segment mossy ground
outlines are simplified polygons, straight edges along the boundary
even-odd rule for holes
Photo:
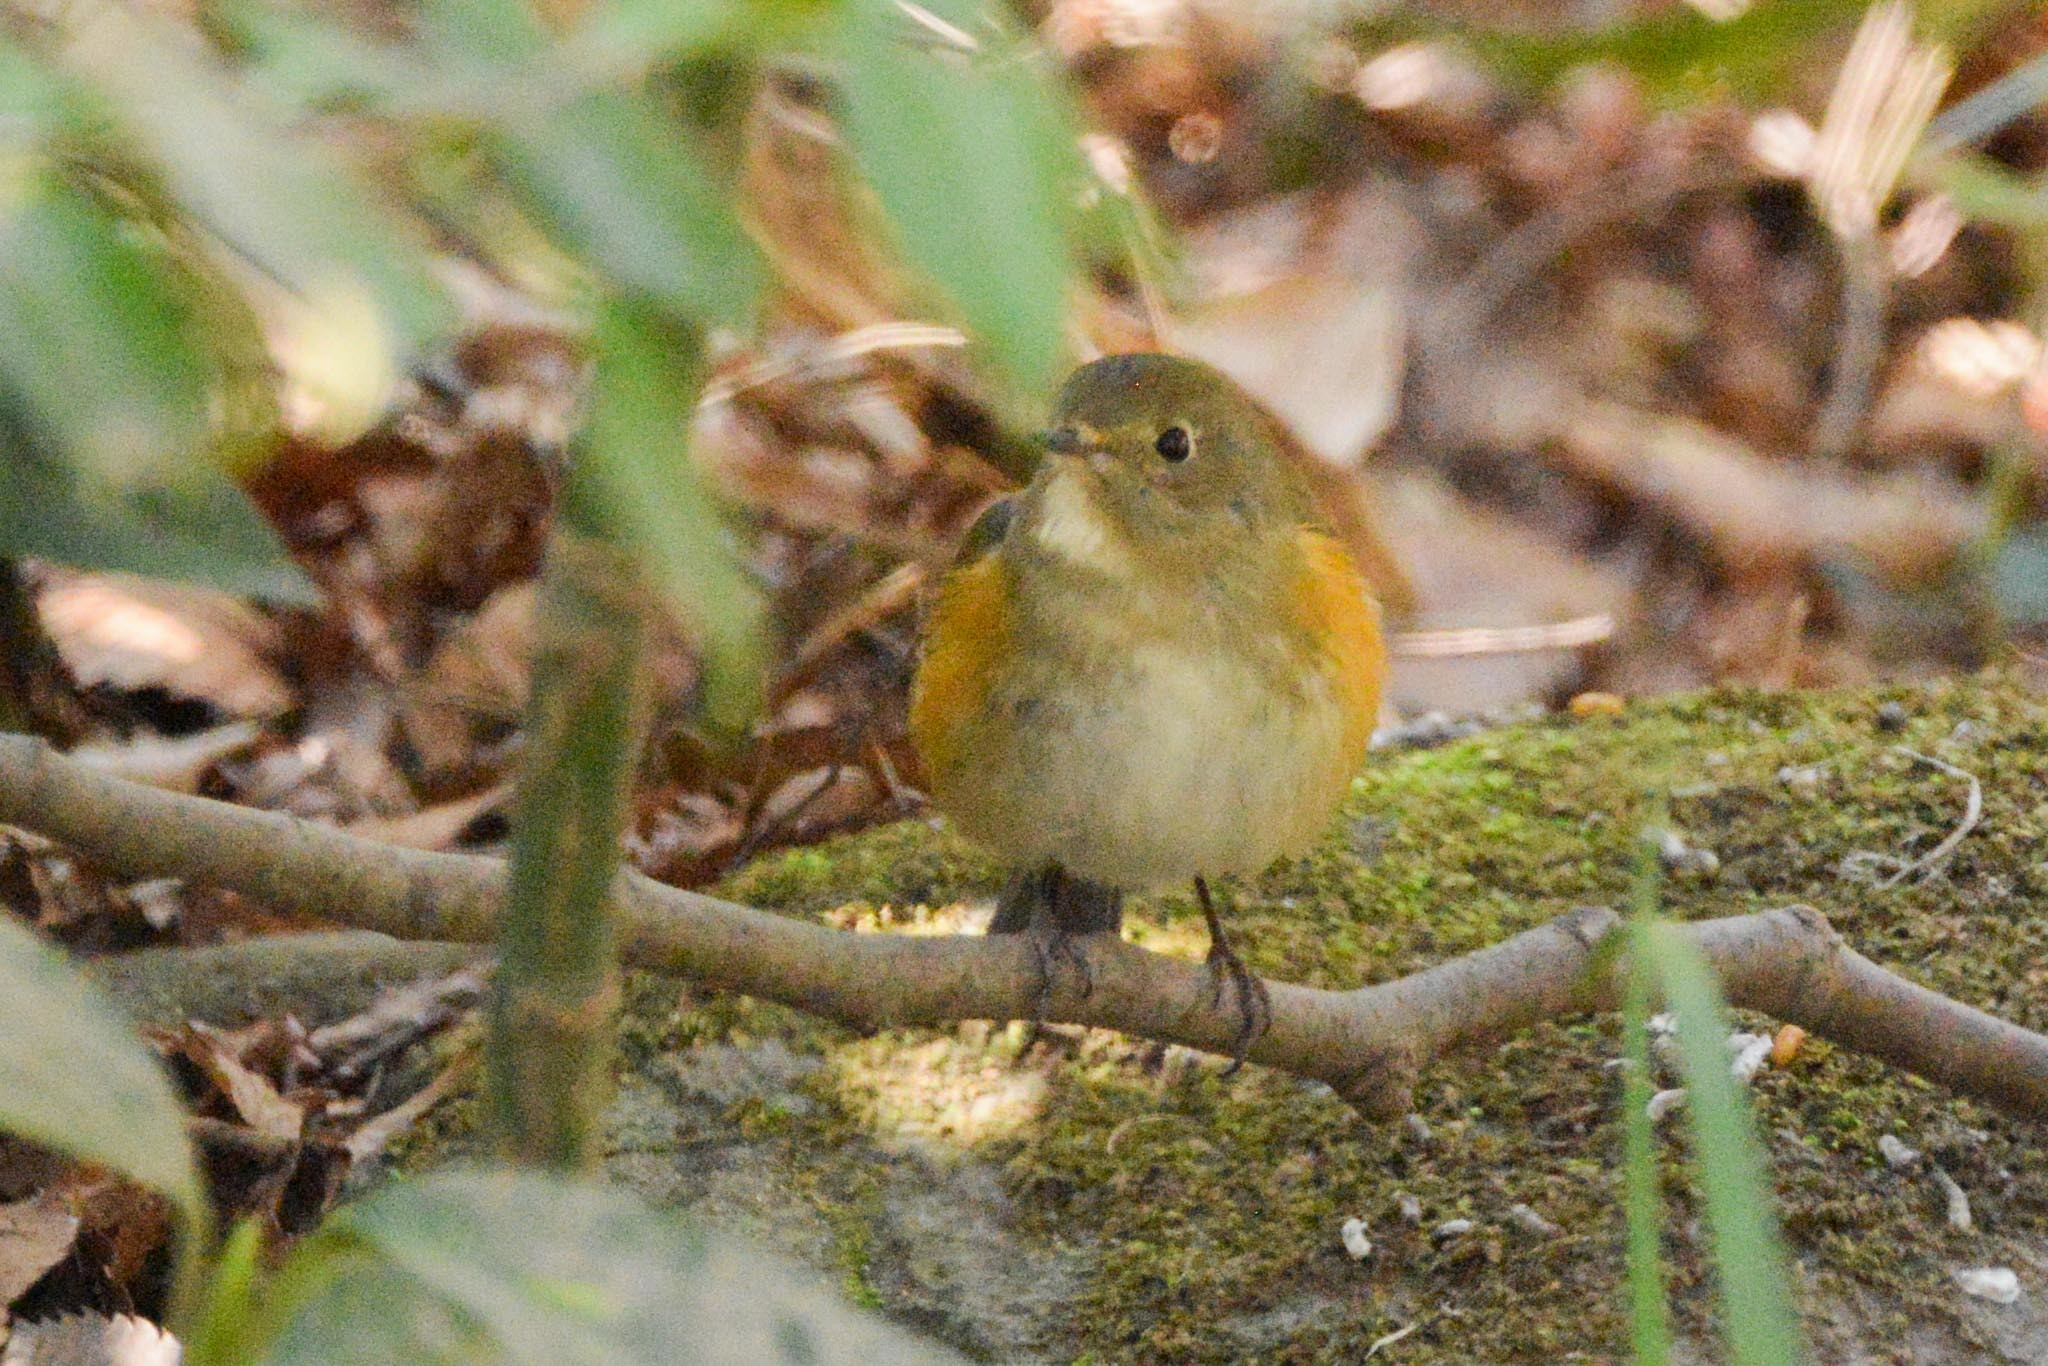
[[[1385,1356],[1407,1362],[1611,1360],[1626,1354],[1616,1078],[1602,1064],[1619,1052],[1612,1019],[1565,1020],[1428,1070],[1415,1123],[1369,1125],[1320,1087],[1256,1068],[1225,1081],[1213,1061],[1105,1034],[1057,1031],[1028,1049],[1018,1027],[889,1032],[864,1038],[756,1002],[678,997],[674,983],[640,982],[627,1027],[616,1169],[663,1199],[703,1204],[836,1269],[851,1292],[988,1356],[1080,1360],[1358,1360],[1377,1339],[1415,1325]],[[1630,706],[1623,716],[1520,724],[1438,749],[1377,755],[1323,848],[1237,891],[1235,939],[1257,970],[1333,988],[1386,979],[1488,944],[1579,905],[1626,902],[1640,830],[1653,811],[1720,858],[1719,876],[1669,882],[1663,908],[1684,919],[1810,902],[1872,958],[2037,1030],[2048,1030],[2048,853],[2048,706],[2018,672],[1955,683],[1850,694],[1714,693]],[[1957,1291],[1951,1268],[2009,1263],[2036,1279],[2048,1265],[2048,1126],[2013,1121],[1838,1048],[1813,1042],[1787,1069],[1765,1071],[1752,1088],[1808,1315],[1823,1359],[1998,1360],[2015,1350],[1995,1311]],[[998,872],[926,822],[765,859],[721,890],[756,905],[870,925],[944,921],[949,905],[990,895]],[[1711,1340],[1712,1286],[1676,1123],[1666,1121],[1668,1239],[1681,1330],[1695,1343]],[[1883,890],[1841,871],[1851,853],[1924,853],[1960,819],[1968,784],[1904,757],[1901,747],[1942,758],[1981,780],[1984,820],[1933,876]],[[905,1232],[905,1200],[966,1187],[962,1173],[994,1174],[963,1201],[959,1225],[1006,1269],[983,1275]],[[1927,1152],[1970,1194],[1977,1230],[1953,1232],[1926,1177],[1888,1169],[1876,1144],[1888,1132]],[[1204,941],[1189,898],[1164,894],[1133,905],[1130,935],[1151,947],[1197,955]],[[1042,1292],[1004,1328],[1004,1305],[948,1306],[948,1296],[1004,1297],[1022,1284]],[[1365,1219],[1377,1247],[1363,1263],[1346,1256],[1338,1230],[1349,1217]],[[1509,1214],[1520,1203],[1558,1227],[1534,1234]],[[1780,770],[1818,765],[1818,786],[1786,783]],[[1473,1230],[1440,1242],[1430,1231],[1459,1217]],[[1879,724],[1885,701],[1904,709],[1903,728]]]

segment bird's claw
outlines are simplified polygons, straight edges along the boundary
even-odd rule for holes
[[[1230,1064],[1221,1075],[1229,1078],[1242,1069],[1252,1044],[1271,1027],[1272,1011],[1269,991],[1262,979],[1253,974],[1225,941],[1217,940],[1212,945],[1207,961],[1210,977],[1210,1007],[1222,1011],[1226,989],[1236,998],[1239,1026],[1233,1041]]]
[[[1210,1008],[1221,1011],[1226,985],[1237,998],[1239,1028],[1232,1044],[1231,1063],[1222,1075],[1229,1078],[1243,1068],[1252,1044],[1269,1029],[1273,1019],[1270,995],[1265,983],[1250,971],[1228,942],[1206,879],[1198,877],[1193,881],[1212,941],[1207,960],[1210,977]]]

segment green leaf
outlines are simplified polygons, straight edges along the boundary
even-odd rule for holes
[[[684,130],[662,119],[640,101],[599,91],[540,117],[507,123],[498,158],[567,246],[619,287],[662,302],[684,316],[708,324],[745,322],[760,292],[763,276],[758,256],[728,207],[728,198],[689,151]]]
[[[135,1037],[128,1021],[100,989],[71,968],[61,955],[12,917],[0,915],[0,1129],[113,1169],[170,1197],[185,1215],[190,1229],[204,1230],[208,1216],[183,1130],[183,1112],[164,1073]]]
[[[7,126],[9,140],[21,145],[43,137],[59,122],[63,111],[63,91],[52,73],[26,51],[0,36],[0,124]]]
[[[1692,96],[1721,85],[1743,96],[1764,97],[1780,92],[1815,61],[1811,43],[1861,16],[1867,0],[1761,0],[1733,19],[1719,21],[1690,6],[1648,10],[1645,17],[1590,30],[1550,27],[1541,32],[1517,32],[1456,24],[1449,29],[1503,76],[1536,87],[1550,85],[1575,68],[1603,62],[1621,66],[1664,95]],[[1444,37],[1443,25],[1423,25],[1416,16],[1394,14],[1388,28],[1409,30],[1412,36]]]
[[[1913,169],[1916,180],[1949,193],[1966,218],[2022,231],[2037,231],[2048,226],[2048,175],[2021,176],[1982,155],[1960,152],[1923,160]]]
[[[285,554],[268,523],[229,478],[208,466],[196,463],[175,474],[175,481],[115,487],[86,479],[34,450],[22,421],[10,422],[0,401],[0,555],[38,557],[82,567],[193,581],[286,604],[309,605],[319,602],[318,592]]]
[[[730,198],[690,149],[687,131],[659,114],[642,96],[621,91],[594,90],[562,100],[502,103],[490,131],[496,158],[567,248],[616,286],[655,300],[700,323],[739,323],[748,319],[765,277],[757,253],[732,212]],[[425,9],[433,46],[442,60],[464,69],[503,71],[508,80],[520,79],[551,55],[546,35],[529,11],[493,0],[433,0]]]
[[[255,1355],[254,1347],[265,1339],[260,1327],[266,1313],[260,1293],[263,1223],[257,1218],[246,1218],[236,1224],[218,1251],[191,1317],[178,1326],[185,1347],[184,1366],[250,1361]]]
[[[417,348],[445,331],[454,314],[415,243],[378,209],[377,197],[336,153],[286,137],[279,112],[256,102],[252,84],[235,85],[211,56],[188,40],[190,35],[152,16],[117,6],[98,6],[60,50],[64,67],[100,95],[121,137],[142,155],[182,210],[293,292],[311,299],[369,296],[397,346]]]
[[[1790,1296],[1792,1273],[1777,1225],[1768,1170],[1751,1123],[1747,1097],[1732,1074],[1727,1046],[1728,1022],[1713,971],[1692,942],[1675,926],[1655,924],[1646,927],[1643,940],[1678,1021],[1677,1041],[1688,1092],[1686,1111],[1690,1118],[1715,1265],[1725,1308],[1725,1334],[1731,1360],[1739,1366],[1788,1366],[1804,1358],[1801,1334]]]
[[[207,438],[207,404],[216,376],[199,347],[190,311],[167,282],[169,263],[142,250],[110,215],[66,186],[31,180],[11,202],[0,201],[0,333],[9,340],[0,350],[0,384],[18,394],[78,467],[114,485],[155,476],[166,467],[198,456]]]
[[[731,1245],[712,1256],[702,1238],[623,1193],[593,1183],[507,1170],[445,1173],[386,1188],[362,1204],[331,1216],[326,1228],[295,1253],[274,1289],[297,1310],[263,1362],[299,1364],[490,1362],[633,1366],[695,1361],[886,1361],[906,1366],[955,1358],[834,1302],[777,1262]]]
[[[288,105],[308,108],[372,100],[379,106],[403,105],[412,91],[435,76],[406,49],[373,42],[332,22],[256,0],[235,0],[219,7],[218,14],[235,41],[248,51],[252,78],[264,92]]]
[[[298,1310],[283,1327],[258,1320],[275,1335],[272,1349],[208,1355],[191,1366],[239,1366],[260,1361],[269,1366],[381,1366],[385,1363],[486,1363],[531,1359],[499,1353],[494,1336],[456,1302],[437,1294],[406,1269],[384,1258],[374,1250],[326,1238],[295,1259],[272,1292],[286,1301],[277,1307]]]
[[[687,5],[668,0],[613,0],[593,7],[585,19],[567,37],[562,47],[574,66],[643,66],[656,62],[738,50],[764,50],[794,40],[810,22],[830,8],[829,0],[697,0]]]
[[[1014,386],[1024,394],[1043,395],[1057,379],[1073,259],[1071,225],[1082,174],[1067,112],[1049,80],[1036,74],[1016,42],[981,23],[982,10],[964,0],[937,0],[922,8],[980,46],[973,54],[943,45],[918,47],[911,40],[934,34],[910,21],[907,6],[866,0],[843,26],[845,125],[860,165],[897,231],[903,250],[948,295]]]
[[[674,326],[657,310],[623,300],[604,306],[597,324],[592,404],[582,456],[569,481],[565,514],[589,533],[601,535],[637,554],[662,592],[703,644],[706,661],[705,710],[712,723],[731,730],[753,715],[760,682],[760,591],[745,571],[737,545],[686,451],[695,398],[701,389],[700,345],[695,336]]]

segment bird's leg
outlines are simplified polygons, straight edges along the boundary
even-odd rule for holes
[[[1020,869],[1012,874],[999,897],[996,910],[986,933],[991,936],[1023,933],[1029,929],[1044,898],[1044,887],[1049,868]]]
[[[1032,948],[1038,974],[1032,1024],[1041,1025],[1049,1012],[1055,973],[1061,960],[1071,965],[1080,975],[1083,998],[1093,994],[1093,975],[1079,941],[1082,935],[1115,931],[1121,924],[1122,894],[1114,889],[1074,877],[1055,863],[1014,874],[1001,895],[988,934],[1024,934]]]
[[[1197,876],[1193,882],[1211,939],[1207,962],[1211,979],[1211,1007],[1221,1009],[1226,982],[1236,997],[1240,1022],[1231,1053],[1232,1061],[1223,1076],[1231,1076],[1242,1068],[1252,1043],[1270,1027],[1272,1014],[1269,992],[1263,981],[1252,973],[1230,945],[1217,912],[1206,879]]]

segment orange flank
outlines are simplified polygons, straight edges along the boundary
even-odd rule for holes
[[[927,625],[927,649],[915,680],[909,714],[909,730],[930,774],[947,772],[955,762],[961,724],[979,715],[1011,646],[1010,571],[997,554],[987,554],[978,561],[955,568],[942,582]]]
[[[1386,669],[1386,653],[1377,608],[1352,557],[1338,541],[1317,531],[1303,530],[1299,538],[1307,568],[1296,600],[1301,621],[1312,638],[1318,640],[1330,664],[1335,692],[1343,713],[1342,747],[1345,772],[1355,772],[1364,759],[1377,718]]]

